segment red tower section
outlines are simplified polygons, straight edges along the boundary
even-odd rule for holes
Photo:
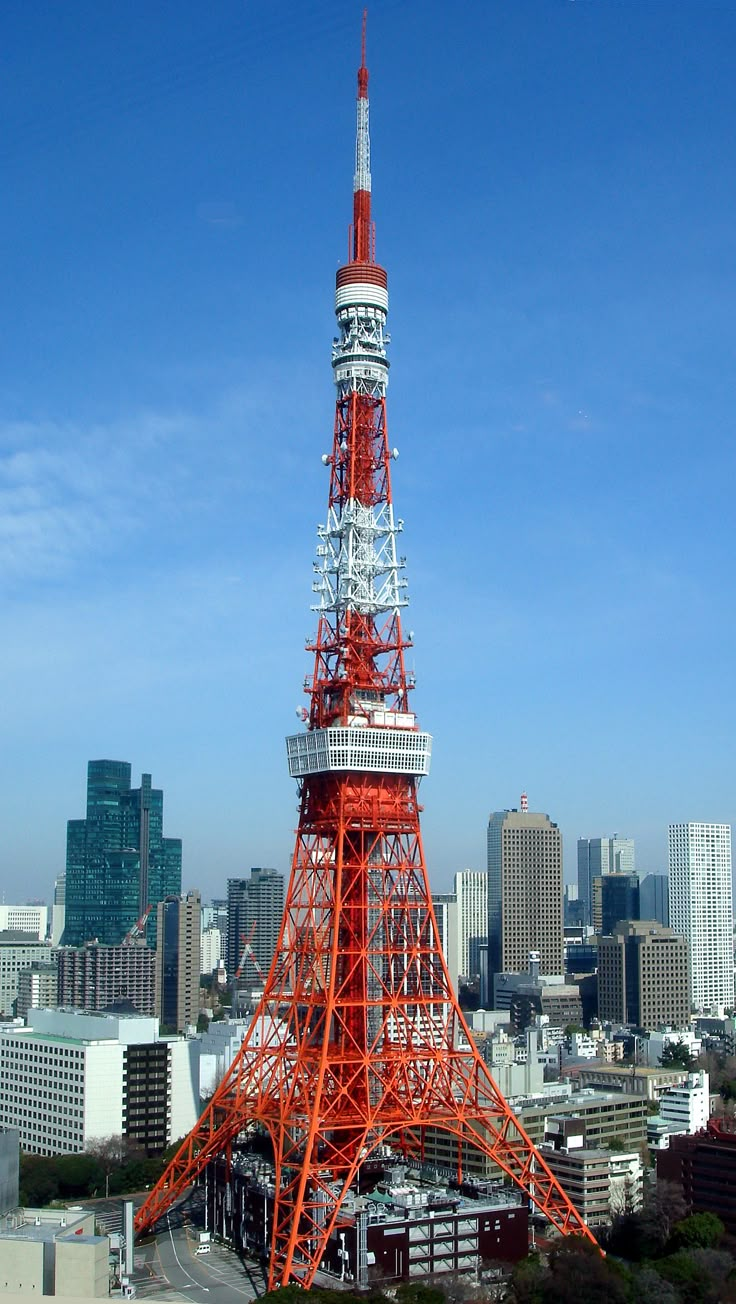
[[[318,624],[304,729],[286,740],[289,765],[300,791],[299,824],[280,938],[263,996],[243,1046],[197,1125],[136,1217],[137,1232],[151,1226],[212,1158],[230,1150],[239,1133],[255,1121],[268,1131],[273,1145],[276,1195],[271,1238],[270,1284],[311,1284],[360,1164],[382,1144],[412,1155],[420,1155],[427,1128],[445,1129],[462,1145],[470,1142],[494,1160],[559,1230],[593,1238],[503,1098],[471,1039],[444,963],[431,901],[420,832],[417,784],[430,767],[431,737],[420,730],[408,700],[413,684],[405,669],[401,609],[406,603],[403,563],[396,546],[403,522],[394,519],[386,415],[387,272],[376,263],[371,203],[368,91],[364,27],[362,63],[358,73],[356,164],[349,262],[337,275],[333,366],[337,395],[329,490],[326,522],[319,527],[314,583]]]

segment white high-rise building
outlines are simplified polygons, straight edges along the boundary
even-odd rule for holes
[[[690,948],[690,992],[692,1004],[698,1009],[716,1010],[733,1006],[734,998],[733,928],[731,830],[727,824],[688,822],[669,826],[670,924],[675,932],[687,938]]]
[[[488,876],[486,872],[466,869],[454,875],[454,894],[456,898],[457,942],[457,953],[458,973],[466,977],[480,975],[483,967],[488,938]]]

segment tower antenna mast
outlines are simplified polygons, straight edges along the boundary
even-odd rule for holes
[[[517,1185],[559,1232],[592,1235],[508,1105],[481,1057],[460,1009],[440,945],[422,845],[418,788],[430,765],[432,736],[421,730],[409,700],[415,683],[406,670],[402,612],[407,603],[404,561],[397,546],[403,523],[394,516],[390,469],[396,450],[389,445],[386,416],[388,287],[386,270],[376,262],[371,211],[369,113],[364,14],[358,86],[353,212],[349,261],[337,271],[335,305],[338,330],[332,360],[336,399],[332,452],[322,458],[330,473],[325,523],[319,526],[313,582],[317,630],[308,647],[313,659],[304,729],[286,739],[289,770],[299,790],[299,821],[282,926],[263,995],[241,1048],[200,1119],[137,1214],[136,1231],[149,1229],[211,1160],[230,1153],[241,1131],[255,1122],[269,1134],[273,1149],[273,1196],[270,1214],[270,1285],[312,1285],[328,1250],[343,1204],[365,1160],[382,1146],[421,1161],[442,1131],[455,1140],[458,1180],[463,1178],[463,1154],[473,1147]]]

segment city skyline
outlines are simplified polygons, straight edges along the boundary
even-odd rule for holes
[[[633,836],[640,874],[665,870],[671,821],[734,822],[729,750],[735,709],[722,693],[732,629],[729,411],[733,96],[729,61],[736,16],[688,2],[658,13],[615,6],[468,6],[446,27],[444,7],[377,0],[369,16],[379,255],[392,273],[391,439],[401,451],[394,482],[405,534],[419,723],[434,735],[433,773],[421,790],[429,880],[441,892],[462,867],[483,868],[488,812],[517,805],[521,790],[562,829],[566,880],[574,880],[577,837]],[[4,720],[4,881],[46,898],[63,867],[66,821],[80,806],[82,768],[92,756],[120,757],[156,775],[167,795],[167,823],[183,839],[183,885],[213,895],[254,863],[289,869],[296,814],[284,748],[307,671],[311,567],[325,474],[316,452],[331,440],[331,294],[353,145],[349,120],[334,111],[352,91],[334,73],[354,45],[358,8],[280,6],[264,16],[224,2],[213,16],[185,3],[186,22],[136,4],[113,16],[82,2],[73,16],[47,4],[5,15],[8,75],[2,90],[8,201],[3,211],[5,364],[0,379]],[[473,685],[472,703],[456,691],[457,679]]]

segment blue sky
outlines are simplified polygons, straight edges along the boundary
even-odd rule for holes
[[[636,837],[641,869],[663,870],[670,819],[733,820],[734,207],[736,6],[704,0],[489,0],[464,4],[374,0],[368,30],[377,255],[389,270],[392,339],[389,413],[397,510],[404,519],[419,718],[434,735],[433,773],[423,786],[425,844],[432,885],[446,888],[455,869],[484,866],[487,813],[516,803],[522,789],[564,829],[567,877],[574,877],[575,838],[618,832]],[[361,6],[330,0],[308,4],[129,0],[125,5],[37,3],[4,7],[0,235],[0,507],[2,884],[7,898],[47,894],[65,859],[65,819],[83,814],[87,759],[126,759],[165,789],[165,830],[184,839],[184,883],[220,895],[227,876],[261,863],[288,870],[297,809],[282,742],[302,701],[316,524],[324,518],[333,409],[330,357],[334,272],[347,250]]]

